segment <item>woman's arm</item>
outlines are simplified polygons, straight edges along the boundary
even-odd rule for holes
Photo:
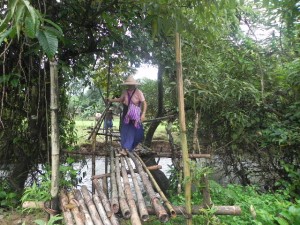
[[[142,108],[141,121],[143,122],[145,119],[145,117],[147,109],[147,103],[148,102],[144,101],[142,103]]]

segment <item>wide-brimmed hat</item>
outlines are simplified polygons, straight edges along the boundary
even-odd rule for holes
[[[140,83],[136,81],[133,77],[133,75],[128,76],[127,79],[120,85],[140,85]]]

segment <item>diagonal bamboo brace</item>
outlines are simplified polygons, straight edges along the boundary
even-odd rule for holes
[[[165,195],[158,185],[150,171],[147,168],[147,167],[140,157],[135,153],[134,152],[134,156],[137,158],[148,175],[151,181],[160,195],[164,203],[167,207],[172,217],[176,217],[176,213],[168,199],[167,199]],[[130,157],[133,154],[129,153]]]

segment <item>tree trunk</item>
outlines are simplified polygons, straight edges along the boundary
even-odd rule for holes
[[[164,65],[159,64],[158,71],[158,78],[157,82],[158,86],[158,109],[156,117],[160,117],[163,116],[163,82],[162,78],[164,73]],[[154,170],[156,171],[151,171],[152,174],[158,184],[164,193],[167,194],[167,191],[169,187],[169,181],[165,174],[160,170]],[[148,147],[150,147],[154,133],[159,125],[161,121],[154,121],[156,122],[152,122],[149,128],[145,138],[144,145]],[[142,158],[145,163],[148,167],[150,166],[157,165],[157,164],[154,157],[152,156],[146,156]]]

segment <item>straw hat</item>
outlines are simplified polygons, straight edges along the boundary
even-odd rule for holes
[[[120,85],[139,85],[141,84],[137,82],[133,77],[133,75],[128,76],[127,79]]]

